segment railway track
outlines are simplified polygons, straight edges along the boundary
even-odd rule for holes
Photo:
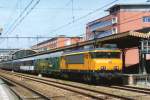
[[[41,78],[36,76],[21,74],[22,73],[14,73],[3,71],[1,71],[1,72],[11,75],[18,77],[20,77],[27,80],[30,80],[38,82],[49,85],[63,89],[74,92],[81,94],[85,96],[90,97],[96,99],[102,100],[107,99],[113,99],[113,98],[117,99],[132,100],[137,99],[137,98],[130,96],[126,96],[115,93],[104,92],[103,90],[97,90],[89,88],[82,86],[77,85],[64,82],[60,81],[57,81],[45,78]],[[119,89],[117,90],[123,89],[127,91],[131,91],[131,88],[126,89],[122,87],[112,86],[114,87],[106,87],[108,88],[112,88]],[[132,92],[141,92],[142,90],[141,91],[139,87],[139,90],[135,89],[137,90],[132,89]],[[92,95],[95,94],[97,95]]]
[[[20,100],[29,100],[30,99],[31,100],[35,100],[40,99],[41,100],[45,100],[46,98],[39,94],[34,91],[31,90],[21,85],[17,84],[14,82],[2,77],[0,77],[2,79],[6,82],[4,83],[7,83],[9,89],[18,97],[17,100],[19,99]]]
[[[114,100],[118,99],[121,100],[119,99],[129,100],[133,100],[133,98],[129,97],[121,96],[116,94],[116,95],[111,93],[101,92],[103,91],[98,91],[96,90],[83,87],[82,86],[74,85],[69,84],[56,81],[49,80],[41,78],[34,76],[17,73],[13,73],[4,71],[0,71],[2,72],[8,75],[8,74],[12,76],[12,75],[15,76],[20,77],[27,80],[30,80],[45,84],[53,86],[59,88],[67,90],[73,92],[84,95],[85,96],[95,99],[101,100],[112,99],[116,99]],[[0,74],[1,76],[7,78],[1,74]]]
[[[111,88],[113,88],[118,89],[131,91],[140,93],[149,94],[150,94],[150,89],[137,87],[129,86],[111,86]]]
[[[42,100],[47,100],[48,98],[44,95],[37,91],[32,88],[31,88],[23,83],[20,83],[5,76],[0,76],[0,78],[7,82],[8,83],[13,85],[18,88],[19,87],[21,91],[17,91],[17,90],[11,87],[9,87],[16,95],[20,100],[28,100],[26,99],[35,100],[39,99]],[[23,91],[23,88],[26,89],[27,92],[25,93],[22,93],[26,91]],[[28,97],[23,96],[23,94],[26,94],[27,96]],[[28,95],[29,93],[30,95],[31,96]],[[37,96],[34,96],[35,95]]]
[[[131,91],[139,93],[150,94],[150,89],[146,88],[135,87],[131,86],[112,86],[108,88],[112,88],[124,90]],[[78,87],[84,89],[96,92],[100,93],[100,92],[95,90],[84,88],[82,87],[69,84],[63,83],[56,81],[54,81],[40,78],[42,79],[40,80],[55,82],[53,83],[58,83],[64,85],[68,85],[73,87],[77,87],[78,89]],[[29,77],[39,79],[39,78],[33,76],[29,76]],[[21,75],[22,75],[22,74],[21,73]],[[23,74],[23,76],[24,76],[24,75]]]

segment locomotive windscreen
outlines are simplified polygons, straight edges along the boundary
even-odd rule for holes
[[[120,52],[92,52],[91,55],[92,58],[120,58]]]

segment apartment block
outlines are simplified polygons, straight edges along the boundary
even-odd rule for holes
[[[66,37],[65,35],[61,35],[57,37],[55,37],[50,39],[37,44],[31,47],[31,49],[33,49],[40,52],[40,51],[44,51],[57,48],[66,46],[80,42],[82,39],[82,37]]]
[[[116,4],[107,9],[106,11],[110,12],[109,13],[108,15],[90,22],[86,25],[86,39],[89,40],[96,38],[100,38],[115,34],[120,34],[124,32],[131,31],[140,31],[146,29],[146,30],[150,30],[150,4]],[[127,66],[133,65],[139,63],[139,55],[138,57],[139,52],[136,46],[135,48],[127,50],[126,51],[125,55],[126,63],[125,61],[126,65]],[[148,59],[148,56],[147,57]]]
[[[134,31],[148,27],[150,27],[150,4],[117,4],[107,9],[106,11],[110,12],[109,13],[108,15],[90,22],[86,25],[86,39],[89,40],[96,38],[99,38],[107,36],[114,34],[120,33],[128,31]]]

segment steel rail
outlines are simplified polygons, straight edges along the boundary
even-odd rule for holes
[[[143,88],[134,87],[124,86],[112,86],[109,88],[113,88],[118,89],[131,91],[140,93],[149,94],[150,94],[150,90]]]
[[[57,85],[55,85],[51,83],[49,83],[35,79],[27,77],[22,77],[33,81],[34,81],[38,82],[49,85],[63,89],[71,91],[76,93],[81,94],[85,96],[90,97],[94,99],[103,100],[105,100],[105,98],[104,98],[90,94],[89,94],[85,92],[78,91],[73,89],[64,87]],[[2,79],[8,79],[8,78],[4,76],[0,75],[1,76],[4,78]],[[14,80],[10,80],[10,79],[8,80],[12,81]],[[21,84],[19,83],[15,82],[18,84]],[[48,99],[50,99],[49,96]],[[19,75],[14,75],[17,76]],[[28,88],[30,89],[29,86]],[[33,88],[32,90],[34,91]],[[19,77],[21,77],[20,75]],[[7,74],[8,74],[8,73],[7,72]],[[10,73],[9,72],[9,74],[10,74]],[[11,75],[12,75],[12,74],[11,73]],[[36,90],[36,92],[37,92],[37,91]]]
[[[19,85],[27,89],[40,96],[46,100],[47,100],[51,99],[49,97],[45,95],[40,93],[40,92],[35,90],[32,88],[28,87],[28,86],[18,82],[12,79],[2,75],[0,75],[1,79],[5,80],[6,81],[11,82],[13,85],[14,83]]]
[[[21,77],[32,80],[44,83],[45,84],[47,84],[52,85],[56,87],[63,88],[57,85],[56,84],[59,84],[72,87],[75,88],[77,88],[92,92],[101,94],[113,97],[118,98],[119,98],[127,100],[133,100],[133,98],[129,97],[122,96],[114,94],[104,92],[96,90],[83,87],[76,85],[69,84],[60,82],[47,79],[45,79],[33,76],[23,74],[19,73],[10,73],[9,71],[9,75],[10,74]],[[74,92],[75,92],[77,91],[68,88],[67,90]],[[50,82],[55,83],[55,84],[51,84]],[[86,94],[90,96],[89,94],[85,93],[86,96]],[[95,98],[93,96],[90,97]],[[101,98],[96,98],[99,99]]]

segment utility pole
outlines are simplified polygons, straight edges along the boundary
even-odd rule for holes
[[[140,66],[139,70],[139,73],[143,74],[147,74],[146,67],[146,54],[150,54],[150,40],[149,39],[147,40],[141,40],[140,54],[139,59],[140,57],[140,61],[139,66],[140,64],[139,68]]]
[[[2,35],[3,28],[0,28],[0,35]]]

